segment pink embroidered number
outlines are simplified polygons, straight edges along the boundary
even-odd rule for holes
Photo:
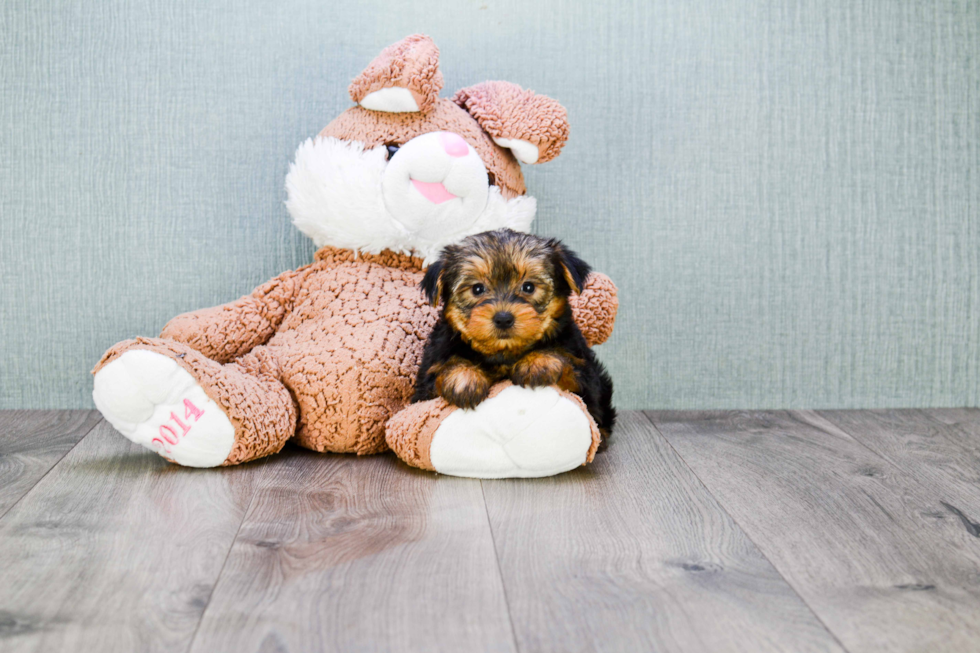
[[[189,399],[185,399],[183,403],[185,407],[185,419],[189,419],[193,417],[195,421],[199,420],[202,415],[203,415],[204,411],[196,407]]]
[[[170,427],[166,425],[161,425],[159,429],[160,436],[167,442],[172,445],[176,445],[179,440],[177,435],[175,431]],[[170,433],[169,438],[167,433]]]
[[[186,435],[189,432],[190,428],[182,422],[180,420],[172,411],[170,417],[183,431],[182,435]]]
[[[176,445],[184,437],[189,433],[192,427],[187,424],[183,421],[172,411],[169,418],[181,431],[180,436],[175,429],[168,424],[164,424],[159,427],[159,437],[153,438],[152,443],[167,453],[172,452],[168,445]],[[204,414],[204,410],[200,409],[189,399],[184,399],[184,419],[188,422],[197,422]]]

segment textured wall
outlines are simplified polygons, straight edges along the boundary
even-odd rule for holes
[[[615,336],[599,350],[618,383],[618,403],[624,407],[827,407],[978,404],[980,382],[980,2],[855,0],[795,2],[668,0],[625,3],[478,0],[474,2],[326,2],[322,0],[247,2],[68,2],[9,0],[0,9],[0,349],[0,407],[90,407],[90,368],[111,343],[136,334],[153,335],[175,313],[233,299],[277,273],[309,261],[313,248],[287,221],[282,183],[293,149],[347,106],[346,85],[383,46],[417,30],[431,34],[441,48],[446,93],[488,78],[508,79],[560,99],[570,111],[573,136],[560,159],[528,172],[528,186],[539,199],[538,232],[562,237],[620,284],[623,303]]]

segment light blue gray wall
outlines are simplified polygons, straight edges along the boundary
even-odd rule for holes
[[[810,407],[977,405],[980,392],[980,4],[974,0],[661,1],[628,3],[478,0],[474,2],[274,0],[263,2],[69,2],[9,0],[2,5],[0,57],[0,407],[75,407],[91,405],[89,370],[109,344],[132,335],[154,335],[173,314],[233,299],[271,276],[309,261],[313,248],[289,223],[283,205],[285,172],[295,147],[349,105],[346,85],[383,46],[417,30],[431,34],[441,49],[445,92],[489,78],[510,80],[560,99],[569,109],[573,135],[559,160],[528,171],[528,186],[539,199],[538,232],[562,237],[620,284],[622,306],[616,334],[599,352],[614,374],[621,407]]]

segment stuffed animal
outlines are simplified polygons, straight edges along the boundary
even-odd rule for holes
[[[529,389],[500,383],[475,410],[456,410],[441,399],[408,405],[426,337],[438,315],[419,290],[424,268],[447,245],[475,233],[504,227],[527,232],[535,212],[535,200],[526,195],[520,164],[544,163],[558,156],[569,133],[565,110],[555,101],[506,82],[488,82],[458,91],[452,100],[440,98],[439,50],[427,36],[413,35],[385,49],[348,88],[355,104],[298,149],[286,179],[287,207],[295,225],[319,247],[312,264],[284,273],[232,303],[177,316],[164,326],[159,338],[136,338],[111,346],[94,369],[94,402],[109,422],[125,436],[176,463],[197,468],[238,464],[279,452],[288,440],[315,451],[372,454],[391,449],[409,465],[449,474],[487,478],[552,475],[591,461],[599,441],[598,431],[578,397],[552,387]],[[592,274],[574,304],[576,320],[591,345],[610,336],[617,306],[615,285],[604,275]]]

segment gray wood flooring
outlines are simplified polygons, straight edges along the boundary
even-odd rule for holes
[[[292,447],[271,459],[233,468],[197,470],[176,467],[125,440],[93,411],[0,412],[0,651],[508,651],[980,651],[980,411],[969,409],[928,410],[759,412],[623,412],[613,445],[588,468],[540,480],[480,481],[434,475],[409,468],[390,455],[363,458],[317,454]]]

